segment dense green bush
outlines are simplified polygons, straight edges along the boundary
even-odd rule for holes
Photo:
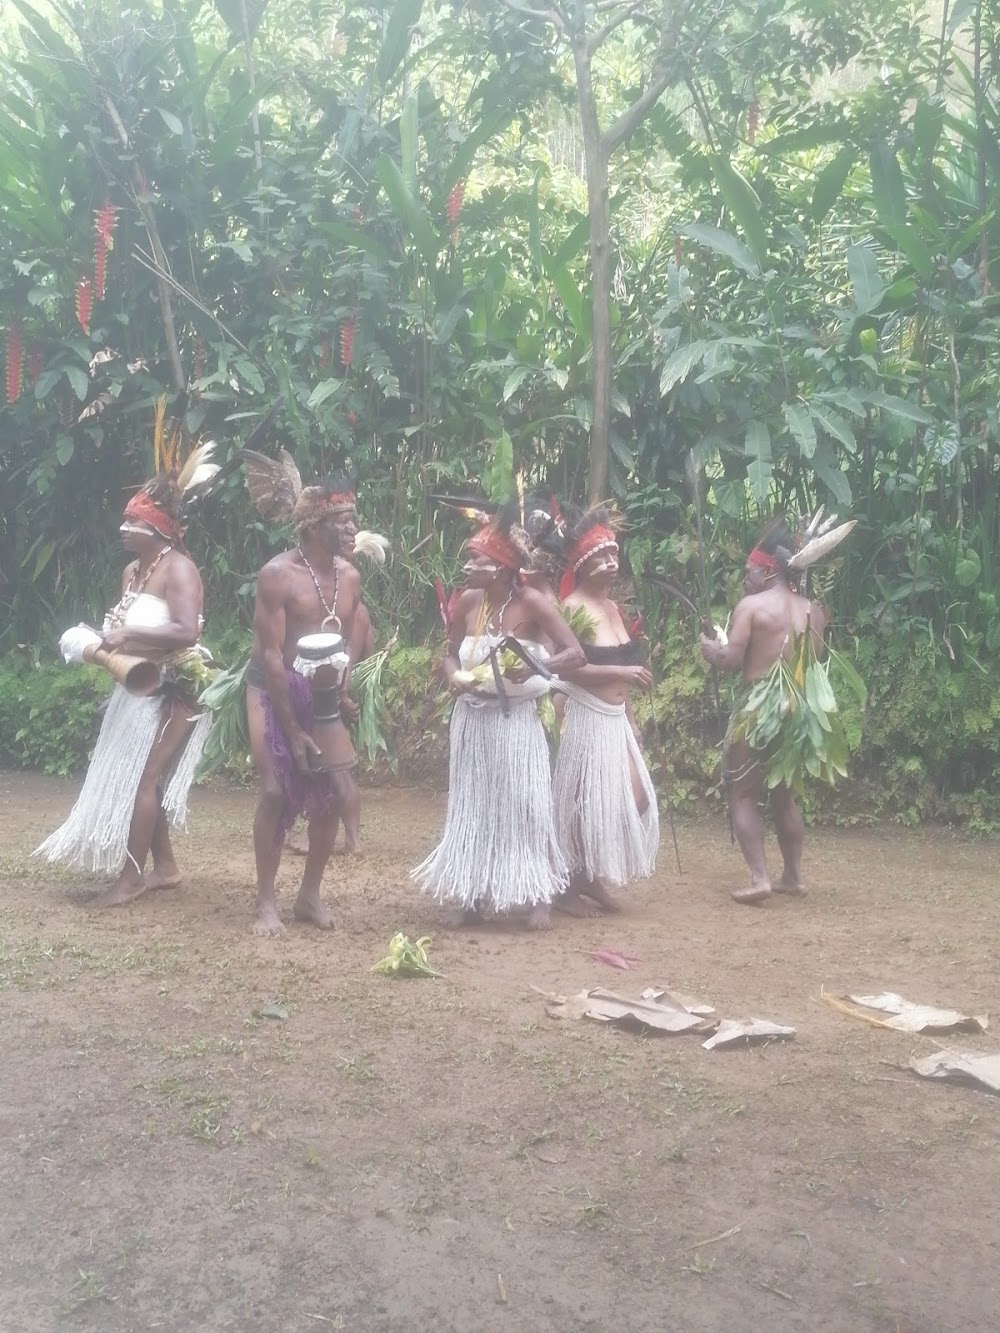
[[[6,766],[38,769],[47,774],[64,776],[84,766],[100,726],[99,708],[109,692],[107,672],[95,667],[83,667],[72,671],[47,664],[39,666],[11,654],[0,667],[0,762]]]
[[[864,717],[853,701],[844,701],[846,727],[852,751],[851,777],[836,789],[811,786],[805,810],[809,820],[851,825],[890,819],[909,825],[931,820],[951,822],[980,833],[1000,831],[1000,671],[953,662],[945,649],[928,637],[917,639],[898,633],[890,637],[867,636],[849,653],[869,685],[869,701]],[[689,815],[721,808],[725,797],[719,782],[720,745],[733,695],[730,680],[719,679],[719,696],[689,634],[674,626],[655,650],[655,723],[651,697],[638,697],[634,704],[660,797]],[[98,729],[98,706],[107,692],[107,676],[97,669],[72,669],[11,658],[0,667],[0,764],[66,775],[84,766]],[[394,648],[383,673],[390,758],[362,764],[362,779],[378,782],[395,776],[444,786],[447,780],[447,701],[438,692],[435,669],[440,652],[426,646]],[[232,776],[245,778],[245,766],[235,765]]]

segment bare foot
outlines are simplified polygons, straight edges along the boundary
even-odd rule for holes
[[[579,892],[597,903],[604,913],[613,914],[620,913],[622,909],[620,905],[609,893],[603,884],[599,881],[594,881],[582,888]]]
[[[583,900],[578,893],[574,892],[565,892],[556,898],[553,903],[553,907],[558,911],[576,918],[596,918],[602,914],[600,908],[595,904]]]
[[[549,904],[542,904],[532,908],[525,921],[525,929],[533,931],[550,930],[553,925]]]
[[[345,842],[343,846],[336,849],[336,854],[345,857],[362,857],[364,854],[360,841],[352,841],[350,842]]]
[[[781,894],[792,897],[803,897],[807,896],[808,892],[807,888],[800,883],[782,875],[778,881],[772,884],[772,891],[777,894]]]
[[[770,897],[772,892],[770,884],[766,882],[752,884],[747,888],[732,890],[731,895],[732,899],[742,905],[753,906],[762,904]]]
[[[177,888],[182,882],[182,876],[177,866],[158,869],[154,868],[146,880],[146,887],[151,890],[159,890]]]
[[[481,924],[482,919],[478,909],[450,909],[444,915],[442,925],[447,929],[459,929],[465,927],[475,926]]]
[[[95,898],[94,905],[103,908],[110,908],[124,905],[141,895],[147,887],[144,879],[124,881],[120,880]]]
[[[326,905],[317,897],[313,899],[303,899],[300,895],[296,900],[293,909],[293,914],[296,920],[313,925],[322,930],[328,930],[333,929],[334,923],[332,915]]]
[[[289,833],[285,842],[284,847],[290,854],[305,857],[308,853],[308,845],[306,835],[302,834]]]
[[[279,917],[276,905],[269,904],[267,905],[258,905],[255,912],[255,918],[252,930],[253,934],[262,937],[271,938],[285,934],[285,928]]]

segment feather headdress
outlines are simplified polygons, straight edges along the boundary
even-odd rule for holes
[[[748,556],[748,564],[761,568],[770,574],[789,572],[797,575],[827,555],[847,537],[856,525],[856,519],[835,526],[838,517],[835,513],[823,522],[823,506],[810,520],[800,520],[796,534],[790,532],[783,519],[776,517],[765,525]]]
[[[807,522],[800,524],[801,538],[799,548],[788,562],[789,569],[800,571],[806,569],[827,555],[841,543],[853,530],[858,520],[850,520],[836,527],[838,515],[834,514],[823,520],[824,506],[820,506],[815,515]]]
[[[353,509],[356,502],[356,486],[345,476],[332,476],[309,486],[305,486],[293,457],[286,449],[281,448],[276,459],[245,447],[240,453],[245,464],[248,491],[257,510],[266,520],[277,521],[290,519],[298,529],[310,526],[327,512],[339,509]]]
[[[161,397],[156,404],[153,438],[154,475],[127,504],[124,513],[125,522],[142,522],[176,545],[183,545],[184,511],[191,501],[204,495],[219,472],[219,466],[211,460],[216,445],[208,440],[195,447],[181,462],[182,428],[180,420],[174,420],[168,433],[166,427],[166,397]]]
[[[617,530],[621,522],[619,515],[604,505],[597,505],[576,516],[568,528],[564,557],[565,570],[560,586],[560,600],[565,600],[574,590],[577,573],[592,556],[603,550],[618,550]]]
[[[290,517],[303,490],[302,479],[292,456],[282,447],[276,460],[252,449],[246,448],[241,452],[246,468],[246,482],[251,499],[261,516],[268,520],[282,520]]]
[[[482,526],[488,524],[497,511],[497,506],[484,499],[473,498],[436,494],[430,494],[429,499],[434,502],[445,506],[465,518]]]

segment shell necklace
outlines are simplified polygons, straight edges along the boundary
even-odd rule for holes
[[[506,611],[512,602],[517,590],[516,585],[512,585],[509,595],[498,611],[493,611],[487,615],[484,630],[484,637],[490,640],[500,641],[504,638],[503,625],[503,618]],[[488,603],[488,595],[484,593],[484,611]],[[491,629],[495,622],[496,630]]]
[[[335,556],[334,561],[333,609],[327,602],[315,572],[300,546],[298,546],[298,553],[310,575],[325,615],[320,627],[321,631],[326,630],[328,625],[334,621],[337,633],[342,629],[342,622],[336,612],[339,590],[339,567]]]
[[[174,548],[169,544],[162,548],[153,560],[137,584],[138,564],[130,577],[128,585],[119,602],[108,612],[104,622],[105,631],[123,627],[129,610],[143,592],[153,573],[166,555]]]

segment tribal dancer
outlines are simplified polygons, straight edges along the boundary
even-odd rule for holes
[[[344,829],[343,855],[355,855],[361,852],[360,829],[361,795],[355,772],[346,771],[341,776],[343,794],[340,813]],[[350,671],[374,653],[374,630],[369,610],[364,601],[359,600],[354,616],[351,638],[347,649],[350,660]],[[365,555],[379,565],[384,565],[389,544],[388,539],[374,532],[362,530],[356,533],[353,547],[349,550],[346,541],[342,551],[343,557],[356,567],[358,555]],[[297,826],[289,829],[286,839],[286,849],[294,855],[307,855],[308,848]],[[349,687],[350,677],[350,673],[343,684],[345,692]]]
[[[506,671],[506,709],[491,668],[509,635],[540,657],[546,655],[538,640],[547,639],[556,649],[545,665],[554,673],[583,664],[583,653],[551,599],[519,582],[519,572],[529,559],[528,541],[508,508],[486,523],[467,545],[466,588],[459,598],[450,621],[443,675],[456,697],[450,727],[449,794],[445,826],[440,845],[411,874],[423,891],[456,910],[451,924],[477,919],[485,910],[498,915],[526,908],[528,928],[548,927],[550,904],[566,885],[568,874],[556,841],[553,823],[548,748],[535,701],[548,689],[548,681],[527,669]]]
[[[273,558],[258,574],[253,640],[246,678],[248,731],[260,788],[254,828],[257,887],[255,933],[274,936],[283,932],[274,889],[285,834],[303,810],[308,818],[308,849],[294,917],[327,930],[333,921],[320,896],[321,879],[333,848],[337,825],[357,759],[345,723],[355,715],[354,704],[346,697],[347,652],[359,598],[360,577],[343,552],[353,550],[356,528],[355,487],[340,477],[317,485],[295,488],[291,518],[299,542],[296,547]],[[309,663],[302,656],[301,638],[319,633],[342,636],[327,658]]]
[[[619,574],[619,546],[607,510],[595,509],[579,518],[568,535],[566,570],[561,587],[564,608],[582,627],[578,630],[587,665],[563,673],[562,688],[567,697],[552,789],[557,839],[572,874],[566,893],[555,905],[572,915],[587,916],[619,908],[607,890],[653,874],[659,841],[659,821],[656,795],[641,752],[638,734],[627,703],[631,689],[648,689],[652,683],[641,641],[629,637],[620,610],[609,594]]]
[[[170,889],[181,882],[167,827],[185,824],[188,792],[212,722],[197,706],[197,694],[210,677],[209,654],[198,643],[202,622],[203,588],[198,569],[183,548],[183,504],[185,491],[201,490],[218,469],[206,461],[211,445],[194,451],[182,469],[173,470],[176,437],[161,453],[172,462],[129,501],[120,530],[125,549],[137,558],[124,570],[121,599],[106,615],[100,635],[85,625],[65,632],[59,646],[67,662],[88,660],[95,649],[147,658],[161,668],[161,685],[153,696],[135,697],[120,683],[112,693],[81,793],[66,822],[36,850],[50,861],[83,867],[94,873],[117,873],[116,882],[96,899],[99,906],[120,906],[149,889]],[[160,463],[163,416],[159,410],[154,454]],[[152,873],[145,877],[147,855],[152,854]]]
[[[735,608],[728,638],[700,636],[701,651],[708,662],[719,669],[742,672],[743,685],[728,729],[723,758],[723,773],[728,787],[733,829],[750,873],[750,886],[732,891],[735,901],[749,906],[763,903],[773,893],[804,896],[801,871],[804,825],[789,782],[769,783],[769,763],[776,749],[751,746],[746,735],[755,710],[747,708],[753,697],[754,685],[769,676],[779,659],[790,660],[800,649],[805,638],[811,639],[808,649],[818,658],[824,652],[823,637],[829,618],[824,608],[799,593],[799,574],[793,564],[799,543],[780,520],[769,527],[747,557],[744,574],[745,595]],[[769,791],[783,867],[780,879],[772,884],[766,864],[764,827],[759,806]]]

